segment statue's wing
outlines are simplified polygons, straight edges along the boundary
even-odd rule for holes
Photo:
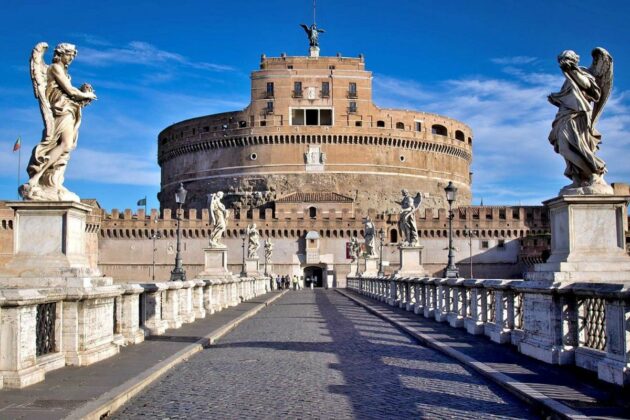
[[[50,105],[45,93],[47,84],[47,73],[48,67],[44,60],[44,54],[48,48],[48,44],[44,42],[39,42],[33,49],[30,60],[30,69],[34,92],[35,97],[38,99],[45,129],[44,130],[45,140],[50,138],[52,132],[54,127],[54,121]]]
[[[418,209],[421,205],[422,201],[422,197],[421,193],[418,192],[414,198],[414,209]]]
[[[320,33],[325,33],[325,30],[323,29],[319,29],[319,28],[316,30]]]
[[[595,78],[598,86],[600,88],[601,94],[599,99],[595,104],[592,115],[592,127],[597,122],[612,90],[613,82],[613,60],[611,55],[604,49],[599,47],[592,50],[593,63],[588,70]]]
[[[307,25],[303,24],[300,24],[300,25],[306,32],[310,37],[310,29]]]

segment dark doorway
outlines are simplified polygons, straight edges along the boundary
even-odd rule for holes
[[[323,272],[322,268],[318,267],[304,267],[304,288],[310,288],[311,284],[309,280],[313,280],[313,287],[323,287]]]

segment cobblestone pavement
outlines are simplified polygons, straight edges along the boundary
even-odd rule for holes
[[[216,345],[198,354],[177,367],[115,414],[115,418],[146,417],[169,418],[337,418],[532,418],[536,415],[525,405],[506,391],[478,376],[440,353],[420,345],[398,330],[334,291],[305,290],[290,293],[228,334]]]

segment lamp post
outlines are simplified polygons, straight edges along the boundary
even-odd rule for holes
[[[473,278],[473,267],[472,248],[472,243],[473,235],[477,235],[478,231],[474,230],[472,230],[466,226],[464,228],[465,233],[468,237],[469,243],[469,254],[470,274],[470,278]]]
[[[448,220],[448,262],[447,266],[444,271],[444,276],[448,278],[452,278],[459,277],[459,272],[457,267],[454,262],[452,234],[452,221],[454,217],[452,209],[452,204],[456,199],[457,189],[450,180],[449,183],[445,189],[446,197],[449,205]]]
[[[152,265],[152,281],[155,282],[155,254],[157,249],[156,248],[156,239],[161,239],[161,234],[157,229],[152,233],[151,238],[153,242],[153,246]],[[157,226],[158,219],[156,218],[155,217],[154,222]]]
[[[245,233],[243,233],[242,240],[242,266],[241,277],[246,277],[246,271],[245,252],[246,237]]]
[[[379,231],[380,249],[380,254],[378,277],[382,277],[384,276],[383,263],[383,256],[384,236],[384,229],[381,227]]]
[[[178,208],[176,216],[177,226],[177,240],[176,251],[175,268],[171,272],[171,281],[179,281],[177,280],[186,281],[186,275],[185,271],[182,266],[181,249],[180,231],[181,217],[182,207],[185,202],[187,192],[184,188],[181,182],[179,187],[175,195],[177,205],[178,203]]]

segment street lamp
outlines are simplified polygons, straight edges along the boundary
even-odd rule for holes
[[[246,277],[247,273],[246,266],[245,254],[246,240],[246,236],[244,232],[243,231],[242,242],[242,266],[241,277]]]
[[[454,257],[453,252],[452,227],[452,221],[454,217],[452,209],[452,204],[456,199],[457,192],[457,188],[453,185],[452,181],[449,181],[448,186],[444,189],[449,206],[448,221],[448,262],[447,266],[444,271],[444,276],[448,278],[454,278],[459,277],[458,269],[453,260]]]
[[[156,248],[156,239],[161,239],[161,234],[157,229],[153,231],[153,232],[151,236],[152,242],[153,240],[152,271],[152,281],[155,282],[155,254],[157,249]],[[157,225],[158,221],[157,216],[154,220],[154,222],[157,228]]]
[[[472,246],[472,242],[473,236],[477,236],[478,232],[477,230],[472,230],[466,226],[465,225],[464,230],[465,234],[468,236],[469,244],[469,254],[470,274],[470,278],[473,278],[473,265]]]
[[[171,281],[179,281],[177,280],[186,281],[186,274],[183,268],[181,254],[180,227],[182,207],[185,202],[187,192],[184,188],[181,182],[175,195],[176,203],[178,204],[178,208],[176,216],[177,226],[177,240],[176,251],[175,268],[171,272]]]
[[[384,276],[383,263],[383,256],[384,236],[384,229],[381,227],[379,231],[380,249],[379,271],[378,274],[379,278]]]

